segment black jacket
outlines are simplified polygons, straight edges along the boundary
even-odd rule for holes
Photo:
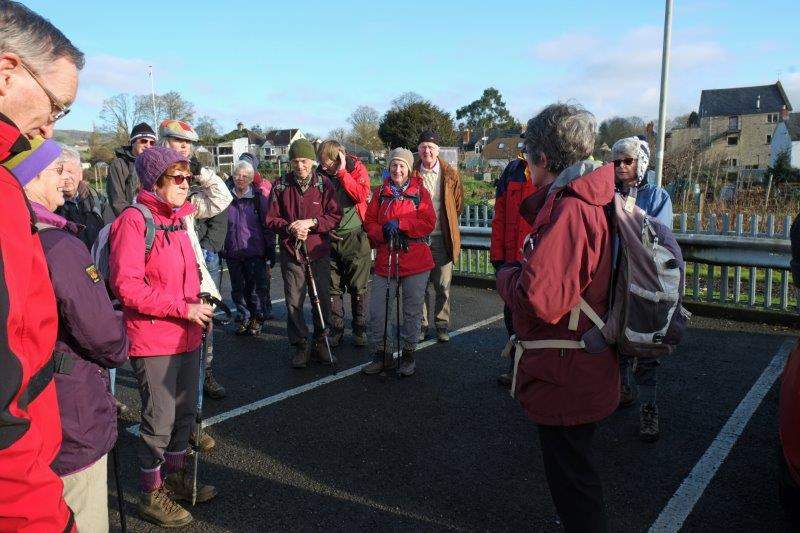
[[[792,224],[790,233],[792,254],[791,265],[791,272],[792,270],[794,284],[798,287],[800,287],[800,215],[799,213]]]
[[[69,221],[84,227],[77,236],[90,250],[101,229],[107,224],[113,222],[115,216],[107,200],[83,182],[78,185],[77,195],[73,200],[65,199],[65,203],[54,211]]]
[[[126,207],[134,202],[140,186],[139,180],[134,168],[134,164],[135,158],[132,153],[130,145],[118,148],[115,152],[118,157],[113,160],[110,166],[107,181],[107,196],[112,210],[115,217],[119,215]]]
[[[224,246],[227,234],[228,224],[228,210],[227,208],[220,213],[210,218],[200,219],[195,218],[194,223],[199,242],[202,249],[218,253]]]

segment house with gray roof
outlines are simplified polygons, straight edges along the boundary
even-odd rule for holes
[[[792,111],[792,106],[779,80],[776,84],[733,88],[702,90],[696,118],[684,128],[673,129],[670,136],[668,151],[679,150],[689,145],[708,159],[722,161],[727,178],[749,177],[757,179],[762,177],[772,160],[771,147],[773,134],[783,112]]]

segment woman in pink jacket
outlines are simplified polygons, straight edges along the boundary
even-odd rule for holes
[[[195,413],[195,393],[199,376],[199,353],[202,330],[212,319],[213,309],[199,300],[200,284],[199,267],[183,219],[196,209],[187,199],[192,176],[187,159],[171,148],[156,147],[141,153],[134,163],[142,188],[136,200],[150,211],[156,230],[152,248],[147,253],[145,242],[146,221],[142,211],[127,207],[112,225],[110,236],[110,285],[122,304],[127,333],[130,340],[130,360],[139,385],[142,407],[139,450],[141,496],[138,507],[143,517],[159,525],[172,527],[190,523],[192,515],[173,500],[188,500],[191,496],[190,480],[186,468],[186,455]],[[217,494],[213,486],[200,486],[198,490],[198,501],[207,501]],[[162,463],[166,472],[162,483]]]

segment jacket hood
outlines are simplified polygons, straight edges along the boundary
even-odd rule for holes
[[[171,220],[177,220],[189,215],[197,209],[195,207],[188,198],[180,208],[174,209],[166,202],[153,193],[148,191],[142,190],[137,197],[137,202],[142,204],[149,208],[154,214],[158,214]]]
[[[614,174],[613,165],[609,164],[604,165],[598,161],[590,160],[585,160],[574,164],[561,172],[553,183],[550,189],[554,191],[563,188],[571,190],[574,195],[591,205],[602,206],[611,202],[614,195]]]
[[[74,223],[59,215],[50,211],[45,207],[37,202],[31,201],[30,204],[38,222],[62,229],[76,236],[84,227],[82,225]]]
[[[120,158],[124,159],[131,162],[135,161],[135,157],[132,153],[130,146],[123,146],[115,149],[115,155]]]

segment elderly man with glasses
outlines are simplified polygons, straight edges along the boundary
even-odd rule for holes
[[[4,326],[0,331],[0,481],[0,531],[75,531],[74,515],[64,501],[62,482],[50,467],[61,446],[62,433],[53,374],[53,351],[58,330],[56,303],[39,235],[32,230],[33,219],[19,179],[9,170],[0,166],[0,286],[0,321]],[[84,55],[52,24],[20,3],[0,0],[0,164],[31,148],[30,140],[37,136],[52,138],[54,122],[65,115],[77,92],[78,73],[84,64]]]
[[[156,144],[156,135],[153,129],[146,123],[142,122],[134,127],[131,132],[129,145],[118,148],[115,152],[117,156],[110,165],[107,183],[107,194],[114,216],[118,216],[125,208],[133,203],[140,187],[139,181],[134,166],[135,157]]]

